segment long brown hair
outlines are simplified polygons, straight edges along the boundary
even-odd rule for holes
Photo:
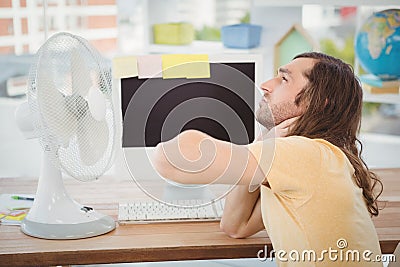
[[[325,54],[314,52],[310,52],[297,55],[294,59],[299,58],[311,58],[316,60],[316,62],[311,70],[303,74],[308,78],[309,82],[297,96],[295,101],[296,105],[305,106],[306,110],[299,118],[290,130],[288,136],[293,135],[298,135],[310,138],[321,138],[340,148],[346,155],[355,170],[354,177],[356,184],[363,190],[363,194],[369,213],[376,217],[379,213],[377,203],[377,199],[383,190],[383,186],[377,175],[369,170],[368,167],[361,157],[362,148],[362,144],[357,136],[360,131],[363,93],[359,82],[351,66],[338,59]],[[374,192],[377,184],[381,185],[379,192]],[[360,149],[356,148],[358,142]]]

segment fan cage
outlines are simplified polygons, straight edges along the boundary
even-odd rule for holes
[[[112,87],[111,66],[84,38],[65,32],[53,35],[43,44],[34,57],[29,74],[27,96],[29,105],[34,118],[33,123],[36,134],[39,138],[41,146],[53,164],[67,174],[81,181],[87,181],[96,179],[112,166],[116,141],[115,120],[112,98]],[[84,95],[74,87],[73,84],[87,83],[99,89],[104,97],[106,108],[104,120],[100,122],[93,119],[88,110]],[[71,72],[74,67],[73,57],[79,57],[80,68],[85,68],[88,72]],[[83,162],[83,153],[89,155],[97,153],[96,161],[89,164]],[[98,143],[104,143],[104,137],[107,137],[107,143],[103,144],[102,151],[95,151]],[[84,134],[84,142],[79,141],[79,133]],[[99,140],[99,136],[104,136],[103,140]]]

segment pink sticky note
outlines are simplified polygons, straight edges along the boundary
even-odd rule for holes
[[[142,78],[151,78],[162,77],[162,62],[161,55],[144,55],[142,56],[137,56],[138,74],[139,79]]]

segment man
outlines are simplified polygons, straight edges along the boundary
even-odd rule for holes
[[[273,124],[278,125],[261,140],[245,146],[240,146],[218,140],[197,131],[186,131],[170,141],[158,145],[153,163],[161,175],[180,183],[216,183],[238,184],[227,198],[220,227],[229,235],[236,238],[247,237],[265,228],[272,242],[275,251],[281,252],[276,259],[280,266],[383,266],[374,259],[381,254],[377,235],[370,216],[378,214],[374,187],[380,182],[361,160],[356,142],[361,120],[362,90],[350,66],[335,58],[319,53],[312,52],[296,56],[293,61],[279,69],[277,76],[261,85],[264,95],[257,113],[257,120],[268,128]],[[249,186],[261,185],[258,189],[249,191]],[[272,120],[268,114],[269,107],[272,113]]]

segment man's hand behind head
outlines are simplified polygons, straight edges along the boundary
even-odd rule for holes
[[[271,130],[263,132],[256,140],[257,141],[261,141],[270,138],[286,137],[288,133],[290,126],[300,117],[295,117],[285,120],[271,129]]]

